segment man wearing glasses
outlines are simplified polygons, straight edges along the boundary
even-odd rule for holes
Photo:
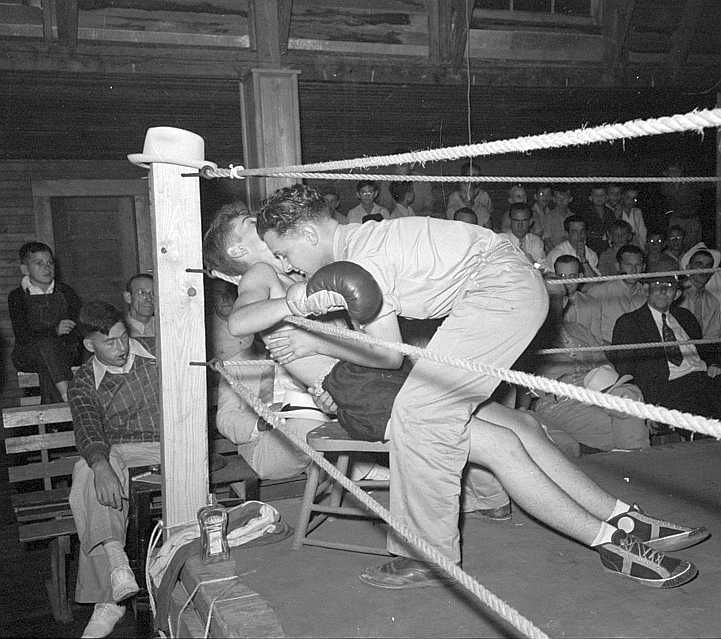
[[[153,276],[148,273],[137,273],[128,280],[123,297],[128,306],[125,322],[127,326],[131,337],[155,337]]]
[[[648,280],[648,302],[637,310],[624,314],[617,320],[613,332],[612,344],[623,344],[657,342],[670,342],[669,346],[658,348],[644,348],[631,350],[611,351],[608,355],[620,375],[630,374],[643,393],[646,402],[712,418],[721,418],[721,367],[712,358],[712,348],[706,345],[678,345],[673,342],[701,338],[701,327],[690,311],[672,304],[678,298],[678,281],[672,277],[658,277]]]

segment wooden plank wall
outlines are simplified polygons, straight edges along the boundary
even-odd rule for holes
[[[0,405],[4,407],[15,405],[20,394],[17,384],[15,371],[10,359],[13,342],[13,335],[7,308],[7,297],[10,291],[19,285],[21,275],[19,269],[17,251],[24,242],[36,239],[31,180],[60,179],[88,179],[111,175],[117,178],[139,178],[143,173],[126,162],[92,161],[82,160],[74,161],[8,160],[0,162],[0,392]]]

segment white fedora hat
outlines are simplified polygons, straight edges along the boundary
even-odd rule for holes
[[[679,260],[681,268],[685,270],[688,269],[690,260],[700,250],[710,253],[713,259],[713,268],[717,268],[721,262],[721,252],[715,249],[712,249],[706,246],[705,242],[699,242],[684,253]]]
[[[190,131],[172,127],[152,127],[147,130],[142,153],[130,154],[126,156],[131,163],[148,169],[150,163],[159,163],[172,164],[195,168],[199,170],[206,166],[217,168],[217,164],[204,160],[204,141],[202,137]]]
[[[584,386],[589,389],[600,392],[607,392],[633,379],[632,375],[627,375],[619,376],[617,372],[613,366],[609,364],[605,364],[595,368],[588,372],[584,378]]]

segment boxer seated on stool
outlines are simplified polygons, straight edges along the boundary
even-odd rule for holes
[[[254,218],[241,208],[223,207],[204,236],[203,250],[206,266],[212,273],[238,279],[238,296],[228,322],[230,332],[241,337],[261,332],[264,340],[276,354],[276,362],[305,387],[313,387],[320,392],[320,385],[339,359],[350,359],[356,363],[384,367],[381,359],[376,365],[375,354],[383,352],[320,336],[281,322],[289,313],[285,301],[286,288],[304,279],[297,274],[284,272],[280,263],[257,235]],[[476,516],[501,520],[510,518],[510,500],[496,479],[482,467],[468,468],[463,495],[463,510]],[[253,434],[255,443],[249,463],[253,468],[267,466],[277,473],[292,470],[298,472],[299,458],[304,468],[310,460],[293,449],[283,437],[272,430]],[[319,425],[308,420],[289,420],[283,425],[298,438],[304,439],[308,432]],[[233,390],[227,389],[228,406],[252,429],[256,420],[243,419],[243,401],[232,397]],[[293,344],[293,358],[285,358],[282,354],[284,343]],[[222,413],[219,399],[219,409],[224,423],[228,421]],[[248,368],[250,376],[260,374]],[[236,431],[244,427],[227,425]],[[284,470],[277,468],[282,461]],[[368,472],[379,472],[371,467]],[[368,396],[368,403],[375,399]]]
[[[297,283],[288,288],[285,299],[271,300],[278,321],[289,313],[315,316],[334,309],[344,300],[352,317],[351,307],[380,308],[378,314],[358,320],[366,333],[388,341],[400,341],[397,313],[422,318],[447,316],[429,343],[429,351],[498,367],[509,367],[529,343],[546,314],[548,303],[542,279],[522,254],[505,239],[484,228],[427,218],[409,218],[341,227],[330,216],[324,199],[314,188],[298,185],[276,191],[265,203],[258,217],[258,232],[287,270],[310,276],[309,284]],[[660,550],[676,550],[701,541],[710,534],[703,528],[690,529],[646,516],[637,506],[630,506],[609,495],[574,466],[541,432],[536,421],[518,411],[484,404],[498,383],[494,378],[418,359],[393,402],[389,423],[380,437],[391,441],[391,513],[452,561],[460,562],[458,519],[461,472],[468,459],[493,471],[517,503],[533,516],[598,551],[605,568],[652,587],[673,587],[687,582],[698,573],[693,564],[664,555]],[[376,587],[398,589],[435,585],[443,581],[432,565],[415,558],[415,552],[398,538],[391,535],[388,548],[397,558],[361,573],[361,580]],[[386,368],[400,368],[403,358],[392,350],[382,361]],[[370,273],[362,279],[343,259]],[[293,348],[286,348],[286,360],[293,360]]]
[[[80,542],[76,600],[81,603],[95,603],[94,611],[82,637],[103,637],[108,635],[125,613],[125,606],[119,604],[139,591],[124,548],[128,516],[129,467],[160,464],[160,410],[158,377],[155,357],[138,341],[129,337],[121,311],[104,302],[90,301],[80,309],[78,324],[85,348],[93,354],[78,370],[68,388],[68,399],[73,421],[77,449],[82,459],[75,464],[69,501]]]

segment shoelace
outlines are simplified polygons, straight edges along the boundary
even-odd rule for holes
[[[656,564],[660,564],[666,556],[660,551],[656,550],[649,546],[639,539],[630,535],[627,535],[619,541],[618,545],[624,550],[632,554],[648,560]]]

